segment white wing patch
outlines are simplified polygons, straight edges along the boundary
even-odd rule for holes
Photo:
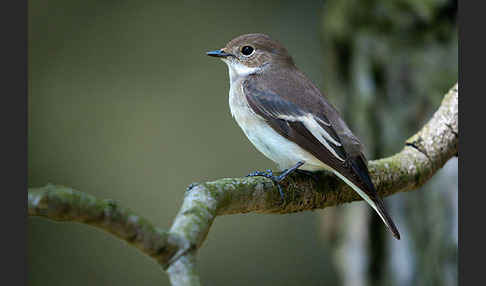
[[[301,120],[305,127],[311,132],[313,136],[319,140],[337,159],[344,162],[345,160],[339,156],[333,148],[329,145],[328,141],[332,143],[333,145],[337,146],[341,146],[341,144],[331,137],[331,135],[316,122],[314,118],[315,117],[310,114],[308,114],[302,118],[305,120]]]
[[[327,126],[331,126],[330,122],[327,122],[322,119],[318,117],[314,117],[314,119],[318,119],[316,120]]]
[[[329,141],[336,146],[340,146],[342,145],[338,142],[332,137],[331,137],[329,133],[324,129],[315,121],[315,117],[310,114],[309,114],[305,116],[305,120],[302,121],[303,123],[306,127],[320,142],[322,140],[318,137],[322,137],[322,136],[328,141]]]
[[[277,117],[284,120],[294,122],[298,121],[302,122],[308,131],[322,144],[339,160],[343,162],[346,160],[336,153],[336,151],[328,144],[330,143],[336,146],[342,146],[342,144],[334,139],[329,133],[316,122],[316,118],[311,114],[307,114],[303,116],[295,116],[279,114],[272,114]],[[330,126],[330,124],[318,118],[318,120],[327,126]]]

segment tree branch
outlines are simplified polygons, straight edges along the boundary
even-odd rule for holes
[[[325,172],[319,172],[319,185],[305,176],[297,174],[285,180],[282,184],[287,200],[282,206],[278,191],[270,180],[263,178],[227,178],[199,184],[191,185],[186,192],[182,206],[169,232],[154,227],[146,220],[119,206],[111,200],[99,200],[89,195],[64,187],[50,185],[39,189],[29,189],[29,216],[41,216],[60,221],[74,221],[89,224],[107,231],[134,245],[143,252],[157,260],[168,271],[172,285],[201,285],[195,267],[195,255],[197,250],[203,243],[216,216],[221,215],[252,212],[265,213],[289,213],[328,207],[361,199],[354,191],[332,174]],[[388,196],[400,192],[416,189],[426,182],[452,157],[458,155],[458,83],[445,95],[441,105],[427,124],[416,134],[406,141],[405,146],[400,152],[390,157],[369,162],[369,169],[378,192],[382,196]]]
[[[175,234],[156,228],[147,220],[120,206],[114,200],[100,200],[91,195],[71,189],[71,188],[49,184],[41,188],[29,188],[28,197],[28,216],[40,216],[48,218],[52,220],[84,223],[101,229],[110,233],[136,247],[149,256],[153,258],[161,265],[165,265],[182,249],[187,249],[188,246],[185,240]]]

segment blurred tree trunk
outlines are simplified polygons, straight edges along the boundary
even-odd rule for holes
[[[458,77],[457,1],[435,0],[415,1],[411,0],[387,1],[330,0],[325,2],[323,14],[323,44],[325,77],[323,92],[334,103],[357,136],[361,138],[366,148],[368,159],[383,157],[399,150],[407,138],[431,116],[442,95]],[[451,285],[457,282],[457,177],[457,162],[454,167],[443,170],[452,174],[442,176],[446,183],[438,184],[438,179],[423,187],[435,190],[415,193],[411,196],[398,196],[384,201],[403,236],[403,240],[394,242],[377,215],[364,203],[359,208],[355,205],[327,210],[322,217],[324,229],[331,248],[336,249],[337,266],[340,270],[344,285]],[[329,223],[343,217],[333,224]]]

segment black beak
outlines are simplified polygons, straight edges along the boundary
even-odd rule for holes
[[[208,56],[219,57],[224,57],[233,56],[232,54],[224,52],[223,50],[213,50],[215,51],[210,51],[206,53]]]

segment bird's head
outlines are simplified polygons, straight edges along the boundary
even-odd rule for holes
[[[266,66],[271,65],[283,67],[288,66],[293,66],[294,64],[292,59],[283,45],[264,34],[246,34],[237,37],[228,42],[224,48],[208,52],[207,55],[220,58],[228,65],[230,72],[230,76],[232,79],[237,78],[261,71]]]

